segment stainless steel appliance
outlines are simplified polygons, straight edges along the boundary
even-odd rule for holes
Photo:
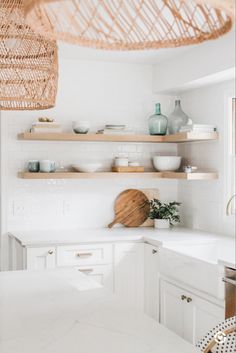
[[[223,280],[225,284],[225,318],[228,318],[236,315],[236,269],[226,267],[225,270],[225,276]]]

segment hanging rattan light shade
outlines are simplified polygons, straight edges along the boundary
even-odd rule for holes
[[[24,17],[23,4],[21,0],[0,0],[0,110],[32,110],[47,109],[54,106],[57,92],[58,70],[57,46],[55,41],[49,41],[35,33],[24,21]]]
[[[231,29],[234,18],[232,9],[234,0],[211,0],[207,1],[199,0],[25,0],[25,9],[29,23],[38,31],[49,38],[57,39],[76,44],[103,49],[128,50],[174,47],[191,44],[195,44],[221,36]],[[231,6],[224,6],[230,2]]]

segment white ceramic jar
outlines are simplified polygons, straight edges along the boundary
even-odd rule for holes
[[[158,229],[166,229],[170,228],[170,221],[167,219],[155,219],[154,222],[154,227]]]
[[[128,167],[129,163],[129,161],[127,157],[116,157],[114,161],[114,166],[117,167]]]

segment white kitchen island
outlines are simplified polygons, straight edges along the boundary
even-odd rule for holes
[[[109,292],[90,279],[74,269],[62,269],[42,272],[19,271],[15,272],[0,272],[0,353],[7,353],[133,353],[195,353],[200,352],[196,348],[162,326],[144,314],[121,303]]]

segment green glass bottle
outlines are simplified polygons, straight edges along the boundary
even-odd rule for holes
[[[150,135],[166,135],[167,129],[168,121],[167,117],[161,114],[161,107],[160,103],[157,103],[156,106],[156,110],[154,115],[150,116],[149,121],[149,131]]]

